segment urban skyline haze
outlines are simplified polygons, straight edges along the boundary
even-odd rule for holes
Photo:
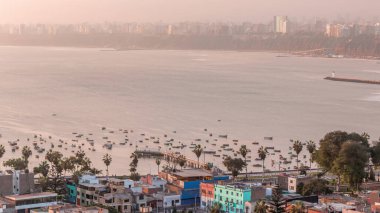
[[[310,19],[314,17],[321,17],[331,19],[336,19],[343,18],[346,20],[356,20],[360,17],[366,19],[378,18],[378,8],[380,8],[380,1],[376,0],[357,1],[337,0],[330,1],[326,0],[317,1],[313,0],[240,0],[233,1],[229,0],[193,0],[189,1],[169,0],[59,0],[0,0],[0,23],[4,24],[7,23],[15,24],[22,23],[64,23],[99,22],[156,22],[160,21],[165,22],[196,21],[206,22],[221,21],[241,22],[245,21],[256,22],[267,22],[272,20],[274,15],[287,15],[299,19]]]

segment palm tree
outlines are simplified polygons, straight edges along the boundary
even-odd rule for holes
[[[106,166],[106,170],[107,178],[108,179],[109,174],[109,170],[108,168],[110,165],[112,161],[112,159],[111,155],[109,155],[108,153],[103,156],[103,161]]]
[[[306,208],[303,202],[301,201],[297,201],[293,204],[292,204],[291,208],[290,213],[304,213],[306,212]]]
[[[0,158],[2,158],[3,157],[5,153],[5,149],[3,145],[1,143],[0,148]]]
[[[155,160],[157,167],[158,165],[158,173],[156,174],[159,174],[159,172],[161,161],[159,158],[156,158],[156,162]]]
[[[253,211],[255,213],[267,213],[268,207],[265,201],[264,200],[261,200],[257,201]]]
[[[32,151],[31,151],[30,147],[26,146],[24,146],[22,150],[22,156],[25,162],[26,166],[27,168],[28,166],[28,162],[29,164],[28,160],[31,155],[32,155]]]
[[[195,146],[193,151],[192,152],[196,155],[198,163],[198,168],[200,167],[199,164],[199,159],[201,155],[203,152],[203,147],[202,149],[201,144],[200,146],[199,144]]]
[[[246,146],[247,145],[242,145],[239,150],[239,151],[241,155],[244,159],[245,163],[247,163],[246,157],[247,157],[248,150]],[[246,164],[245,170],[246,168],[246,178],[248,178],[248,174],[247,169],[248,166]]]
[[[309,142],[308,140],[306,147],[308,151],[310,156],[308,157],[310,157],[309,159],[310,167],[309,167],[311,170],[311,165],[313,161],[313,160],[312,156],[316,149],[316,145],[315,142],[310,140]]]
[[[265,170],[264,162],[268,153],[267,149],[262,146],[261,146],[258,151],[259,159],[263,160],[262,161],[263,174],[263,178],[264,178],[264,174]]]
[[[297,162],[297,170],[299,169],[298,164],[299,162],[298,158],[299,160],[299,155],[303,148],[303,145],[301,141],[297,140],[293,142],[293,149],[296,153],[297,158],[295,159],[297,159],[296,164]]]

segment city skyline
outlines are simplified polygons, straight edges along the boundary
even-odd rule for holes
[[[322,17],[328,19],[334,19],[357,20],[361,18],[369,20],[378,18],[377,8],[380,7],[380,2],[375,0],[369,0],[364,4],[360,2],[337,0],[333,1],[289,0],[278,2],[274,0],[267,1],[257,0],[241,0],[237,1],[215,0],[211,0],[205,1],[197,0],[182,2],[171,0],[130,0],[126,1],[116,0],[107,1],[93,0],[94,1],[84,0],[79,1],[69,0],[62,1],[54,0],[2,0],[0,3],[0,23],[54,23],[63,24],[67,23],[100,22],[171,22],[189,21],[212,22],[216,21],[227,22],[242,22],[246,21],[257,22],[266,22],[272,20],[274,15],[286,15],[294,19],[301,19],[305,20],[317,17]]]

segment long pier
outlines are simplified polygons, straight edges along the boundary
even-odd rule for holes
[[[380,81],[370,80],[358,79],[350,78],[346,78],[330,77],[326,77],[323,79],[327,80],[336,81],[348,82],[357,83],[374,84],[379,84],[380,86]]]

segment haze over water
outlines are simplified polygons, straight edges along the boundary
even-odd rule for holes
[[[217,144],[230,143],[232,139],[238,139],[239,143],[234,149],[245,143],[252,149],[252,159],[256,158],[257,146],[252,146],[250,142],[257,141],[266,146],[275,146],[287,152],[290,139],[311,140],[318,141],[327,131],[338,130],[368,132],[374,141],[380,137],[380,85],[373,85],[337,82],[322,80],[334,70],[338,76],[380,80],[380,62],[368,60],[279,57],[272,53],[238,52],[142,50],[134,51],[102,51],[98,49],[28,47],[0,47],[0,132],[3,136],[0,141],[6,147],[7,153],[3,160],[20,155],[20,150],[13,155],[7,141],[20,138],[20,146],[33,143],[25,140],[36,134],[53,137],[52,141],[57,145],[58,138],[66,139],[71,145],[72,132],[83,133],[93,133],[96,145],[97,152],[86,151],[96,166],[104,170],[101,156],[108,151],[114,157],[109,173],[128,174],[129,156],[135,147],[117,145],[110,151],[101,147],[105,142],[100,138],[106,135],[117,144],[124,139],[123,134],[115,133],[114,135],[102,132],[101,127],[114,130],[123,129],[134,130],[130,137],[130,141],[142,148],[146,146],[152,147],[152,141],[141,143],[134,142],[150,136],[160,137],[162,149],[165,134],[188,145],[195,139],[200,138],[209,151],[219,149],[211,146],[211,140],[222,134],[228,134],[228,140],[219,139]],[[140,160],[140,172],[144,173],[156,171],[156,166],[148,160]],[[37,160],[33,153],[30,168],[43,159],[44,154]],[[221,158],[206,156],[206,161],[220,162]],[[181,151],[188,156],[196,159],[188,148]],[[264,136],[273,136],[274,141],[263,141]],[[72,154],[70,146],[65,154]],[[145,133],[146,137],[141,137],[140,133]],[[203,142],[209,138],[210,143]]]

